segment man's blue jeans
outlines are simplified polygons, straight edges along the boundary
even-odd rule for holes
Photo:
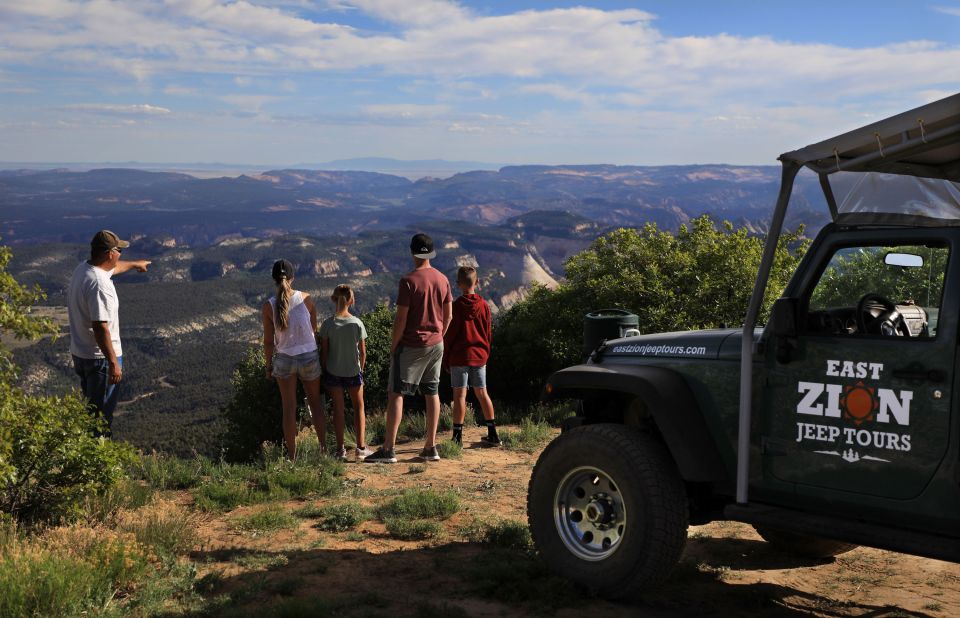
[[[107,429],[102,435],[110,435],[114,411],[117,403],[118,395],[117,384],[109,384],[109,362],[105,359],[89,359],[73,356],[74,367],[81,381],[81,389],[90,406],[100,413],[107,424]],[[118,364],[122,370],[123,365],[122,357],[118,357]]]

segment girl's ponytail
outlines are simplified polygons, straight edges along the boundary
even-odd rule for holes
[[[282,331],[288,327],[288,319],[290,300],[293,291],[291,285],[294,274],[294,268],[293,264],[286,260],[281,259],[275,262],[272,269],[272,276],[277,286],[275,312],[274,321],[278,329]]]
[[[346,310],[353,298],[353,293],[351,287],[345,284],[339,284],[333,291],[330,298],[336,305],[336,313],[341,313]]]
[[[284,276],[280,280],[277,285],[276,304],[276,312],[275,321],[279,330],[285,330],[288,326],[288,320],[290,297],[292,294],[292,290],[289,279]]]

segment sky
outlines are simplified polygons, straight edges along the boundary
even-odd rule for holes
[[[809,0],[801,4],[766,0],[533,1],[475,0],[0,0],[0,162],[198,162],[274,166],[367,156],[547,164],[602,163],[650,165],[710,163],[775,164],[778,154],[960,91],[960,0]]]

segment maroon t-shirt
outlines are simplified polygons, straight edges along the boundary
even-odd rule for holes
[[[408,307],[408,313],[400,345],[414,347],[429,347],[443,342],[443,304],[452,302],[452,293],[447,277],[432,267],[412,271],[400,280],[396,305]]]

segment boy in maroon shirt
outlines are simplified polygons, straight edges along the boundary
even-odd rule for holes
[[[489,358],[492,334],[491,313],[486,301],[476,293],[477,273],[475,268],[467,266],[458,268],[457,284],[462,294],[453,304],[452,321],[444,337],[445,364],[450,370],[453,393],[453,440],[462,445],[462,433],[466,410],[466,400],[468,388],[472,388],[481,408],[488,432],[481,440],[489,445],[501,445],[497,434],[493,405],[486,388],[486,365]]]

